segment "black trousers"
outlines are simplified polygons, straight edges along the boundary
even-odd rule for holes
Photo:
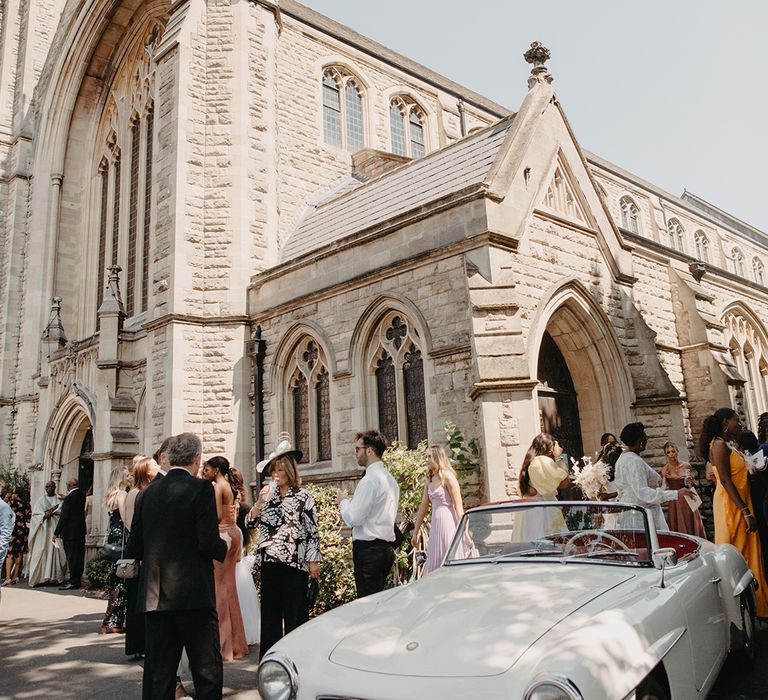
[[[306,621],[306,601],[308,586],[308,573],[283,564],[272,562],[263,562],[261,568],[261,625],[260,660],[270,648],[285,635]]]
[[[85,545],[85,538],[79,539],[63,539],[63,545],[69,569],[69,583],[75,586],[81,586],[84,567]]]
[[[387,577],[394,562],[395,556],[392,544],[381,540],[364,541],[360,540],[353,540],[353,558],[354,572],[357,596],[359,598],[384,590]]]
[[[125,655],[141,654],[145,654],[145,614],[136,610],[138,594],[138,590],[139,578],[125,580],[126,604],[125,641]]]
[[[219,639],[218,618],[215,607],[199,609],[151,612],[145,614],[146,636],[145,644],[146,650],[142,691],[142,700],[173,700],[175,696],[176,676],[183,649],[187,652],[195,687],[197,700],[218,700],[222,699],[223,670]]]

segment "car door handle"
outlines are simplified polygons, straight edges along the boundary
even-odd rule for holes
[[[721,581],[722,580],[721,577],[713,577],[710,582],[715,585],[719,584]]]

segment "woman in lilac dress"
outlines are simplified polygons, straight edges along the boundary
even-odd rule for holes
[[[416,516],[412,545],[416,548],[419,543],[419,534],[429,505],[431,504],[432,510],[427,549],[427,557],[422,576],[441,566],[454,535],[459,521],[464,513],[460,489],[456,473],[451,465],[444,448],[437,446],[430,446],[426,452],[425,464],[427,471],[427,479],[425,483],[423,498]]]

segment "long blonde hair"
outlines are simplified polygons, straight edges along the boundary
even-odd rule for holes
[[[125,491],[125,487],[131,485],[131,479],[129,471],[125,466],[121,465],[113,468],[110,474],[109,480],[104,502],[106,507],[112,510],[117,506],[116,498],[121,491]]]
[[[430,479],[435,473],[440,480],[442,486],[445,486],[448,475],[451,475],[458,480],[457,474],[450,461],[443,447],[437,445],[433,445],[428,447],[425,454],[431,457],[433,462],[437,467],[436,471],[427,474]]]

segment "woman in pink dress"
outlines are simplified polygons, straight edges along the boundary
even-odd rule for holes
[[[236,565],[240,558],[242,547],[242,536],[236,520],[236,489],[231,483],[230,466],[228,460],[220,455],[206,461],[203,466],[202,477],[213,483],[219,521],[219,531],[228,533],[231,540],[224,563],[214,562],[214,576],[221,651],[222,659],[228,661],[246,656],[248,649],[236,586]]]
[[[464,512],[459,484],[456,473],[451,464],[444,449],[439,446],[431,446],[426,450],[425,463],[427,474],[422,501],[416,516],[412,545],[418,548],[420,532],[428,507],[431,503],[432,512],[427,545],[427,558],[422,575],[426,575],[442,565],[458,524]]]
[[[692,510],[687,498],[680,497],[668,503],[667,522],[671,531],[694,535],[706,539],[706,535],[699,509]],[[663,446],[667,462],[660,472],[665,481],[667,489],[679,491],[680,489],[687,488],[695,492],[694,485],[695,476],[690,463],[679,461],[677,445],[669,441]]]

